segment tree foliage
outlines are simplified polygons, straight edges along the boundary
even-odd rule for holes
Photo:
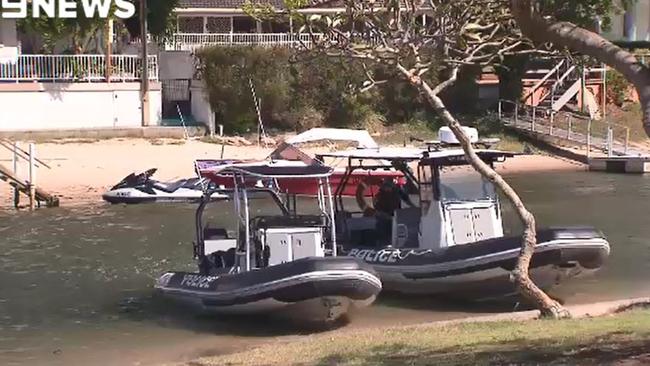
[[[41,35],[43,42],[44,52],[51,53],[58,42],[68,39],[70,42],[68,50],[76,54],[83,53],[94,36],[103,26],[106,21],[98,16],[92,17],[88,17],[80,10],[77,18],[50,18],[43,14],[37,18],[32,17],[31,11],[32,9],[28,7],[29,12],[28,17],[19,21],[18,25],[21,31],[35,33]],[[82,9],[81,0],[76,0],[77,4],[77,9]],[[113,13],[113,9],[110,10],[110,17]]]
[[[148,12],[147,16],[148,28],[149,33],[156,39],[162,40],[168,37],[175,31],[176,25],[176,18],[174,11],[178,4],[178,0],[147,0],[147,8]],[[123,21],[132,37],[140,37],[140,0],[128,0],[136,4],[136,14],[131,18]]]
[[[572,0],[539,0],[536,5],[540,14],[546,16],[550,16],[559,21],[568,21],[585,28],[593,29],[597,17],[601,20],[603,29],[608,30],[611,25],[612,16],[619,14],[638,0],[625,0],[621,1],[613,0],[582,0],[578,1]]]
[[[69,40],[68,50],[74,53],[83,53],[89,44],[103,28],[106,20],[97,16],[90,18],[80,11],[77,18],[49,18],[44,15],[38,18],[28,17],[19,21],[19,26],[22,31],[34,33],[40,35],[44,44],[44,52],[51,53],[58,42]],[[159,39],[165,39],[175,28],[175,22],[176,18],[173,12],[179,0],[148,0],[148,28],[150,34]],[[139,0],[130,0],[136,7],[136,13],[131,19],[113,19],[123,22],[132,37],[140,37]],[[77,8],[81,10],[81,0],[75,0],[78,4]],[[109,17],[114,18],[112,8]]]
[[[328,58],[322,55],[294,60],[293,53],[288,48],[242,47],[212,47],[203,49],[197,53],[198,61],[197,77],[205,81],[211,106],[216,111],[218,123],[223,124],[228,131],[243,132],[255,126],[257,118],[249,85],[249,78],[253,80],[257,95],[262,101],[262,117],[266,127],[282,129],[304,129],[318,126],[347,127],[364,127],[368,122],[395,123],[405,123],[417,118],[427,119],[427,102],[402,79],[392,76],[395,84],[362,92],[366,74],[361,61]],[[377,67],[370,72],[388,76],[389,70]]]

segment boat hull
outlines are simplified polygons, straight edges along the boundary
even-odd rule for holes
[[[351,258],[307,258],[274,266],[236,274],[209,275],[181,272],[170,272],[161,276],[155,287],[164,294],[186,303],[198,305],[209,311],[224,314],[272,314],[291,317],[295,319],[314,321],[335,321],[353,308],[360,308],[368,306],[374,301],[381,288],[381,283],[371,267],[358,260]]]
[[[474,300],[480,300],[503,297],[514,294],[516,290],[510,279],[510,272],[515,266],[520,248],[521,236],[515,236],[492,239],[448,248],[443,250],[433,251],[387,248],[376,250],[353,248],[347,254],[364,260],[373,266],[382,280],[383,288],[388,291],[416,294],[445,295],[447,297]],[[610,248],[606,239],[594,229],[557,229],[539,230],[538,241],[531,263],[531,277],[539,287],[547,290],[568,279],[590,274],[599,269],[609,256]]]

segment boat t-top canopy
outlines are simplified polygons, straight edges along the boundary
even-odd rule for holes
[[[428,149],[416,148],[380,148],[376,149],[355,149],[331,152],[319,154],[320,157],[344,158],[352,160],[385,160],[390,162],[399,161],[419,161],[433,163],[437,165],[451,165],[468,164],[463,149],[455,149],[432,151]],[[481,159],[489,161],[495,161],[516,155],[516,153],[496,150],[474,150]]]
[[[279,161],[241,162],[225,162],[219,165],[217,161],[212,161],[211,164],[206,164],[202,166],[197,166],[201,175],[212,176],[231,176],[240,175],[246,177],[277,179],[275,178],[292,179],[312,178],[316,179],[329,177],[333,172],[333,168],[319,164],[317,165],[308,165],[298,161],[290,161],[283,160]]]
[[[285,142],[294,145],[304,143],[327,140],[336,141],[351,141],[357,143],[357,147],[362,149],[369,148],[378,148],[378,145],[366,130],[343,129],[331,128],[314,128],[292,137],[285,140]]]
[[[425,157],[421,160],[421,164],[426,165],[451,166],[454,165],[468,165],[469,163],[465,155],[464,150],[460,149],[454,149],[450,150],[446,150],[427,152]],[[502,161],[508,158],[517,155],[517,153],[497,150],[475,150],[475,152],[482,161],[489,163]]]
[[[366,149],[352,149],[318,154],[319,157],[341,158],[365,160],[382,160],[393,161],[397,160],[402,161],[414,161],[419,160],[426,156],[427,150],[419,148],[400,148],[384,147],[386,148]]]

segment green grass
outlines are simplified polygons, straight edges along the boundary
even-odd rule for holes
[[[642,120],[642,111],[639,103],[630,103],[632,104],[627,104],[620,108],[614,106],[610,107],[607,113],[606,119],[614,123],[628,127],[630,130],[630,140],[637,142],[648,142],[648,137],[643,129]],[[615,134],[622,135],[617,138],[625,137],[623,136],[623,131],[618,131],[615,128]]]
[[[641,355],[650,353],[650,309],[638,309],[610,316],[559,321],[543,320],[520,322],[511,321],[482,323],[469,323],[441,326],[418,326],[335,332],[307,337],[299,341],[270,344],[244,352],[196,360],[191,365],[348,365],[377,365],[392,366],[403,365],[536,364],[607,364]]]

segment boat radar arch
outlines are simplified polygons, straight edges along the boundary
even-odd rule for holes
[[[440,142],[447,144],[459,144],[459,142],[452,130],[448,127],[444,126],[439,129],[438,135]],[[469,138],[471,143],[476,143],[479,141],[479,137],[478,130],[475,128],[463,126],[462,128],[465,133]]]

